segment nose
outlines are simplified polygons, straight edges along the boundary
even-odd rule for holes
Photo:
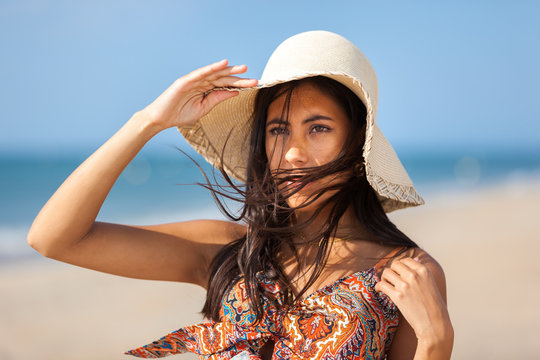
[[[295,141],[293,144],[292,140],[285,154],[285,160],[290,164],[295,167],[301,167],[306,165],[307,161],[307,155],[305,147],[300,141]]]

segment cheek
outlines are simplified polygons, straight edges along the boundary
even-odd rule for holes
[[[340,153],[344,145],[346,140],[341,137],[329,137],[321,141],[317,145],[313,147],[313,158],[319,166],[330,162],[336,159]]]

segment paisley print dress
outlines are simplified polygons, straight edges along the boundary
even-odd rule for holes
[[[250,311],[245,284],[241,276],[224,299],[219,322],[211,321],[179,329],[147,345],[126,352],[126,354],[144,358],[155,358],[189,352],[198,353],[200,359],[218,360],[233,359],[261,360],[259,350],[269,339],[274,341],[272,360],[283,359],[301,360],[308,359],[384,359],[393,339],[399,320],[397,307],[384,293],[375,291],[374,286],[377,281],[376,275],[388,260],[402,248],[395,248],[372,268],[345,276],[326,286],[315,291],[292,306],[279,310],[271,301],[263,298],[264,316],[260,322],[255,323],[255,314]],[[280,287],[268,279],[262,271],[256,275],[264,289],[277,298],[280,303]]]

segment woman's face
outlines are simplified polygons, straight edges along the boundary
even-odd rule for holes
[[[293,90],[290,101],[288,114],[284,114],[284,108],[286,100],[285,94],[273,101],[268,108],[266,121],[265,146],[271,172],[282,169],[291,170],[298,169],[298,173],[302,175],[302,168],[320,166],[335,160],[341,152],[350,130],[350,123],[346,113],[332,97],[326,94],[310,83],[303,83]],[[310,199],[310,194],[316,194],[316,191],[336,182],[336,175],[332,175],[308,184],[299,191],[287,198],[288,205],[294,208],[299,206]],[[327,192],[304,209],[312,208],[332,194]],[[291,191],[294,187],[294,182],[288,182],[282,185]],[[288,116],[285,120],[283,116]]]

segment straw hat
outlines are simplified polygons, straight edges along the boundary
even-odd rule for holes
[[[365,55],[351,42],[339,35],[325,31],[309,31],[292,36],[279,45],[268,61],[257,87],[239,90],[240,94],[217,105],[194,125],[178,128],[189,144],[214,166],[219,166],[223,157],[223,169],[232,177],[240,181],[245,182],[250,139],[253,105],[258,89],[301,78],[322,75],[333,79],[348,87],[362,100],[367,110],[367,123],[363,156],[367,180],[376,192],[385,212],[390,212],[394,210],[424,204],[424,201],[416,191],[411,180],[392,147],[380,130],[376,122],[378,95],[377,79],[374,70]]]

